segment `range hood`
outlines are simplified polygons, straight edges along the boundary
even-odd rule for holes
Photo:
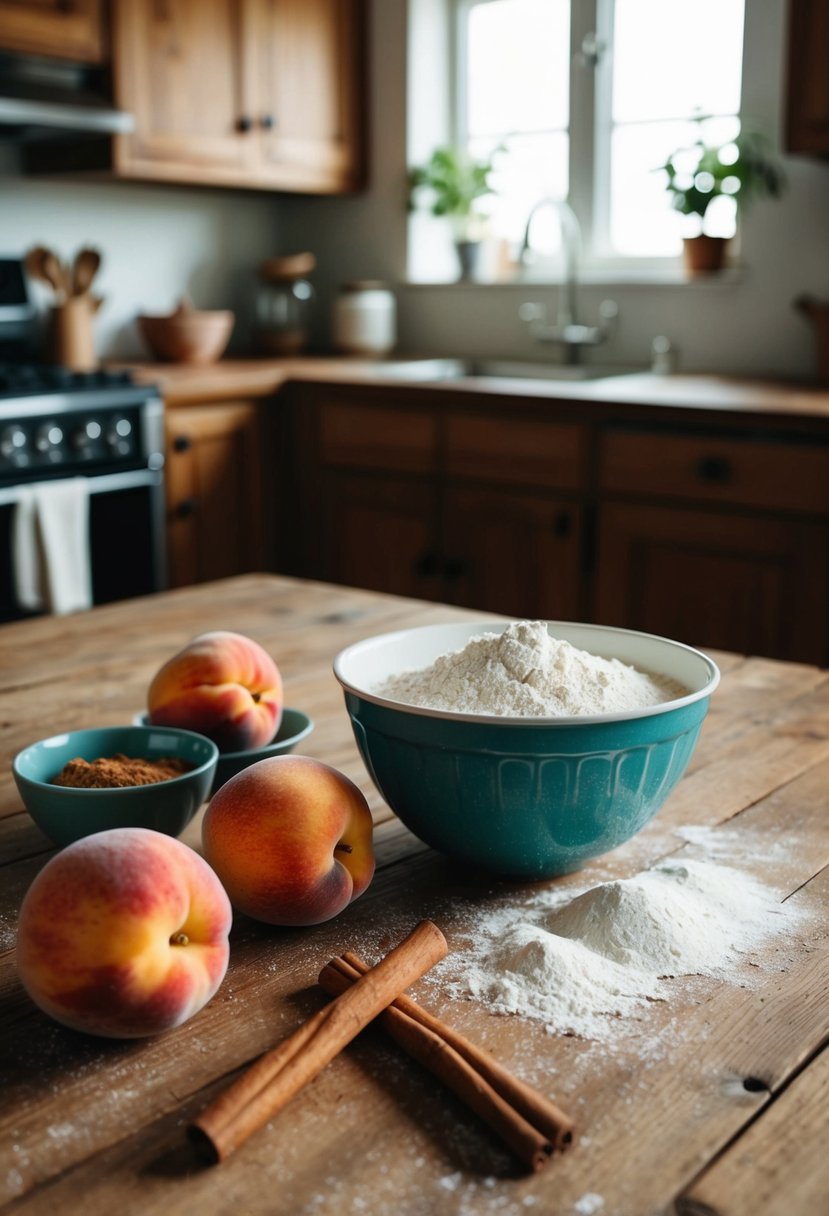
[[[135,128],[134,116],[114,107],[101,86],[100,72],[81,65],[69,64],[27,56],[0,54],[0,140],[25,141],[57,137],[62,133],[72,135],[98,135],[128,133]]]

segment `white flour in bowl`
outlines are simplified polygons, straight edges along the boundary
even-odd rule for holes
[[[521,621],[510,624],[501,634],[484,633],[472,638],[462,649],[439,657],[428,668],[395,674],[374,690],[379,695],[417,706],[467,713],[512,717],[554,717],[624,712],[663,703],[685,694],[687,689],[670,680],[640,672],[616,659],[601,658],[550,636],[544,621]]]
[[[601,884],[534,920],[514,910],[476,927],[484,940],[466,959],[465,974],[449,986],[456,994],[481,999],[495,1012],[516,1014],[543,1021],[550,1030],[602,1040],[617,1019],[640,1011],[647,1000],[666,999],[669,992],[663,978],[695,974],[727,977],[739,955],[781,926],[783,910],[759,882],[729,867],[691,859],[668,861],[628,879]]]

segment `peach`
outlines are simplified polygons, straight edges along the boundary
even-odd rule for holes
[[[25,895],[20,913],[17,946],[17,966],[22,983],[34,1002],[51,1017],[74,1029],[108,1037],[131,1038],[152,1035],[184,1023],[205,1005],[220,987],[228,965],[231,906],[218,878],[198,853],[172,837],[143,828],[117,828],[85,837],[56,854],[39,873]]]
[[[362,792],[338,770],[306,756],[290,755],[260,760],[229,780],[212,798],[202,824],[203,851],[224,885],[235,908],[260,921],[278,925],[297,926],[317,924],[336,916],[368,887],[374,872],[371,813]]]
[[[163,665],[152,680],[148,693],[149,718],[152,724],[190,729],[211,738],[222,752],[251,750],[265,745],[273,739],[281,720],[283,701],[281,676],[275,663],[258,643],[242,635],[226,631],[213,631],[198,636]]]

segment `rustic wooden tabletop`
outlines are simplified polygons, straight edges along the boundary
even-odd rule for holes
[[[829,1053],[823,1049],[829,1035],[829,674],[811,667],[719,654],[723,675],[689,771],[653,822],[623,847],[555,885],[566,892],[634,873],[667,855],[715,856],[768,884],[776,899],[799,911],[794,924],[744,957],[729,978],[667,981],[667,995],[602,1043],[547,1032],[538,1022],[496,1015],[471,1000],[449,999],[453,954],[413,990],[420,1001],[552,1098],[577,1121],[577,1142],[534,1176],[525,1175],[474,1116],[372,1027],[342,1053],[283,1111],[219,1167],[199,1164],[185,1137],[185,1124],[244,1067],[324,1004],[315,977],[327,958],[352,948],[374,961],[425,916],[442,925],[453,953],[466,947],[483,908],[530,899],[540,890],[465,872],[422,845],[396,821],[374,791],[357,754],[330,661],[343,645],[381,631],[474,616],[467,611],[267,576],[248,576],[59,619],[41,619],[0,628],[0,715],[3,755],[0,794],[0,1202],[16,1213],[162,1213],[166,1216],[357,1213],[380,1216],[560,1214],[726,1216],[810,1216],[829,1211]],[[96,1039],[64,1029],[34,1008],[17,980],[14,949],[17,911],[27,886],[54,850],[22,809],[9,769],[12,756],[29,742],[66,729],[127,722],[144,704],[146,688],[157,667],[198,631],[229,628],[255,637],[277,659],[285,678],[287,703],[309,712],[317,726],[302,750],[342,769],[363,787],[376,818],[377,876],[366,894],[335,920],[308,930],[273,929],[236,916],[227,978],[212,1002],[183,1027],[156,1038],[126,1042]],[[198,849],[198,818],[182,838]]]

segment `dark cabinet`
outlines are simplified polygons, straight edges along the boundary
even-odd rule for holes
[[[829,7],[824,0],[789,0],[789,33],[787,99],[785,134],[785,144],[787,152],[829,156]]]
[[[407,408],[388,397],[307,388],[295,394],[296,414],[304,438],[294,450],[294,465],[303,469],[304,490],[299,491],[303,538],[295,563],[296,572],[334,581],[524,617],[577,617],[581,606],[583,517],[577,495],[582,473],[582,427],[515,417],[508,424],[486,413],[455,415],[441,407]]]

